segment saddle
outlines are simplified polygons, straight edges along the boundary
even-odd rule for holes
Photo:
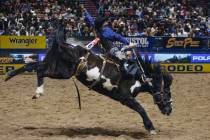
[[[100,75],[98,80],[96,80],[94,85],[99,81],[103,72],[105,66],[107,62],[115,64],[118,68],[119,70],[124,71],[129,75],[131,75],[136,78],[136,75],[142,81],[145,83],[146,83],[151,80],[148,80],[144,73],[138,65],[138,63],[136,62],[131,65],[130,65],[127,63],[127,66],[123,65],[127,62],[125,60],[122,60],[108,52],[109,53],[99,53],[101,48],[95,49],[97,44],[99,44],[100,39],[98,38],[95,39],[87,45],[86,44],[85,48],[94,54],[99,56],[103,61],[103,65],[100,71]],[[86,62],[85,62],[88,57],[88,56],[83,60],[82,60],[78,70],[80,69],[84,69]],[[102,51],[104,52],[103,49]]]

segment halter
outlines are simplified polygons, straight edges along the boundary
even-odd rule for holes
[[[165,93],[161,92],[155,92],[157,93],[153,94],[154,104],[160,104],[165,102],[164,99],[164,95],[163,94]],[[161,97],[161,101],[157,102],[155,99],[156,94],[157,95],[160,95]],[[166,103],[172,103],[172,100],[168,100],[170,101],[166,101]]]

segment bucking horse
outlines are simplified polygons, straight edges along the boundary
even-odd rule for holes
[[[54,39],[51,47],[46,54],[44,61],[36,62],[31,62],[20,68],[6,73],[5,77],[5,81],[6,81],[19,74],[24,72],[28,69],[32,69],[36,70],[37,74],[37,85],[36,94],[31,98],[36,99],[43,95],[44,95],[44,77],[48,77],[56,79],[69,79],[74,76],[78,80],[86,86],[100,94],[107,96],[116,101],[117,101],[131,109],[137,112],[142,117],[145,128],[151,134],[156,134],[156,132],[152,122],[148,116],[145,110],[139,102],[135,98],[139,93],[144,92],[150,94],[153,98],[154,102],[158,107],[162,114],[166,115],[170,115],[172,111],[172,99],[171,94],[170,87],[172,83],[172,76],[168,73],[162,71],[159,64],[152,64],[148,59],[144,59],[140,58],[139,59],[147,77],[151,78],[151,85],[146,84],[130,75],[116,62],[107,58],[102,55],[97,55],[92,52],[88,50],[83,46],[79,45],[75,45],[69,44],[64,42],[59,39]]]

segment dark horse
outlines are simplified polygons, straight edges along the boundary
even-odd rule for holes
[[[8,72],[6,76],[5,80],[8,80],[18,74],[22,73],[29,68],[37,69],[37,73],[38,85],[36,91],[36,95],[33,96],[34,99],[38,98],[41,95],[43,95],[44,91],[43,81],[44,77],[48,77],[58,79],[69,79],[74,76],[81,82],[95,91],[117,101],[135,111],[142,117],[145,128],[152,134],[156,134],[155,129],[150,119],[144,109],[140,104],[135,98],[140,92],[148,92],[153,98],[155,103],[163,114],[168,115],[172,112],[172,101],[171,96],[170,87],[172,83],[172,76],[169,74],[161,71],[160,65],[156,64],[152,65],[151,64],[148,59],[144,60],[140,58],[142,65],[146,75],[152,79],[151,83],[152,87],[137,80],[133,77],[126,73],[119,65],[114,62],[107,59],[107,58],[96,55],[81,46],[75,46],[67,43],[59,42],[59,39],[55,40],[52,46],[47,53],[44,62],[34,62],[27,64],[21,68]]]

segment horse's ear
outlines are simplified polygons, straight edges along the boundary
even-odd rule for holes
[[[153,74],[152,73],[152,69],[153,71],[151,60],[149,58],[148,54],[145,54],[144,59],[145,66],[148,74],[149,75]]]
[[[157,74],[159,74],[163,71],[161,71],[161,67],[160,63],[154,63],[153,66],[153,72]]]

